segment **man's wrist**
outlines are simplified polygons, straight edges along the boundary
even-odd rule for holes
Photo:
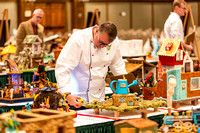
[[[67,96],[71,95],[71,93],[69,91],[68,93],[64,93],[64,97],[67,98]]]

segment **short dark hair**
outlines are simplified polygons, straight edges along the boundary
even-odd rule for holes
[[[102,33],[104,32],[108,34],[109,38],[110,43],[111,42],[114,41],[115,37],[116,39],[117,33],[117,27],[115,26],[116,25],[111,22],[106,22],[102,24],[101,24],[99,28],[99,32]]]
[[[181,3],[186,4],[185,0],[174,0],[173,2],[173,6],[172,7],[174,11],[175,7],[176,6],[181,7]]]

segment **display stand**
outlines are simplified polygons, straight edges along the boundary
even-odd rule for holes
[[[99,14],[99,10],[97,8],[93,11],[92,15],[89,25],[89,27],[93,26],[93,24],[95,24],[99,25],[100,23],[99,19],[100,20]]]
[[[8,9],[4,9],[3,14],[0,25],[0,39],[1,41],[3,27],[4,20],[5,18],[6,32],[6,41],[8,41],[10,37],[9,30],[8,17]]]
[[[192,28],[195,30],[194,20],[193,17],[191,7],[192,6],[188,5],[186,13],[184,20],[184,25],[183,23],[184,31],[185,36],[186,36],[189,34],[188,31],[189,33],[188,29],[189,31],[190,21],[191,21]],[[193,47],[195,44],[197,53],[195,53],[196,55],[194,56],[197,56],[199,61],[200,61],[200,52],[199,54],[200,50],[200,46],[198,44],[197,39],[196,32],[194,32],[194,41],[193,39],[194,44]],[[187,38],[184,39],[186,40]]]

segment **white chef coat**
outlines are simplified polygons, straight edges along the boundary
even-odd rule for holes
[[[184,34],[182,21],[180,17],[177,13],[173,12],[172,11],[165,23],[164,28],[165,38],[176,39],[181,39],[182,42],[184,42]]]
[[[108,69],[108,65],[114,75],[119,75],[126,74],[125,64],[121,56],[119,47],[118,38],[115,39],[111,44],[110,50],[107,49],[107,47],[101,48],[95,48],[93,41],[93,34],[92,27],[82,30],[78,31],[71,35],[71,36],[61,52],[57,60],[55,72],[56,77],[58,85],[58,91],[61,93],[71,92],[72,94],[77,95],[81,97],[86,101],[91,101],[97,98],[99,101],[103,101],[105,97],[105,79]],[[78,85],[78,89],[72,87],[72,83],[70,86],[70,82],[71,77],[70,72],[76,80]]]

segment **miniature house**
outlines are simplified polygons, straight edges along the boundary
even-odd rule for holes
[[[32,47],[32,53],[35,54],[39,54],[41,50],[41,46],[42,40],[37,36],[39,35],[26,35],[25,39],[23,41],[24,44],[28,45],[28,47]]]
[[[174,66],[178,65],[182,65],[183,63],[184,58],[185,54],[185,53],[182,42],[180,41],[182,40],[174,39],[165,39],[163,42],[163,43],[160,49],[157,54],[158,54],[159,58],[160,61],[162,65]]]
[[[200,71],[194,72],[181,73],[181,69],[179,68],[180,69],[176,69],[168,70],[166,75],[166,73],[163,74],[162,79],[163,81],[158,82],[157,87],[158,88],[156,93],[156,97],[160,97],[167,98],[167,94],[168,84],[169,79],[168,76],[170,75],[174,75],[176,78],[176,82],[177,82],[175,87],[173,97],[173,101],[178,101],[191,100],[192,104],[198,104],[198,98],[200,95]],[[177,105],[178,108],[181,105]]]
[[[193,61],[190,57],[188,53],[186,52],[183,63],[183,72],[193,72],[194,71],[193,68]]]
[[[157,128],[158,124],[155,122],[146,118],[136,118],[134,119],[125,120],[119,121],[114,123],[115,129],[115,133],[157,133]]]
[[[125,64],[126,66],[127,73],[133,73],[137,80],[142,79],[143,79],[148,76],[150,72],[154,73],[154,79],[157,79],[157,73],[156,66],[144,60],[132,59],[126,59],[129,61]]]
[[[17,66],[15,62],[9,59],[5,59],[6,63],[9,69],[8,78],[8,85],[7,83],[5,89],[2,89],[1,91],[1,95],[0,102],[8,103],[12,103],[21,102],[31,101],[33,100],[32,93],[28,87],[27,88],[25,92],[25,84],[23,83],[23,79],[21,77],[22,72],[20,71],[18,66]]]
[[[8,89],[10,92],[10,99],[15,98],[23,97],[23,94],[19,92],[21,91],[20,88],[23,82],[22,78],[21,80],[21,75],[22,73],[17,66],[16,63],[11,60],[7,59],[4,61],[6,61],[8,66],[9,66],[9,71],[8,76],[9,74],[8,78],[8,82],[7,87],[8,85]],[[13,90],[12,94],[11,93],[11,92],[12,88]],[[12,97],[11,95],[12,95],[13,95]]]
[[[59,111],[47,109],[31,109],[31,112],[16,111],[16,121],[19,122],[20,122],[19,129],[22,130],[26,131],[28,133],[49,133],[47,132],[54,133],[75,133],[74,123],[73,118],[75,117],[76,113],[75,111],[70,110],[70,112]],[[5,113],[0,116],[0,127],[1,127],[5,120],[6,119],[7,119],[10,117],[11,113]]]
[[[43,59],[45,55],[44,51],[41,49],[41,45],[42,41],[38,36],[39,35],[27,35],[25,39],[23,40],[24,41],[22,42],[26,44],[26,48],[25,46],[22,52],[20,52],[20,56],[22,57],[19,57],[23,59],[21,59],[22,61],[22,65],[23,69],[37,67],[41,61],[42,63],[43,61]]]

